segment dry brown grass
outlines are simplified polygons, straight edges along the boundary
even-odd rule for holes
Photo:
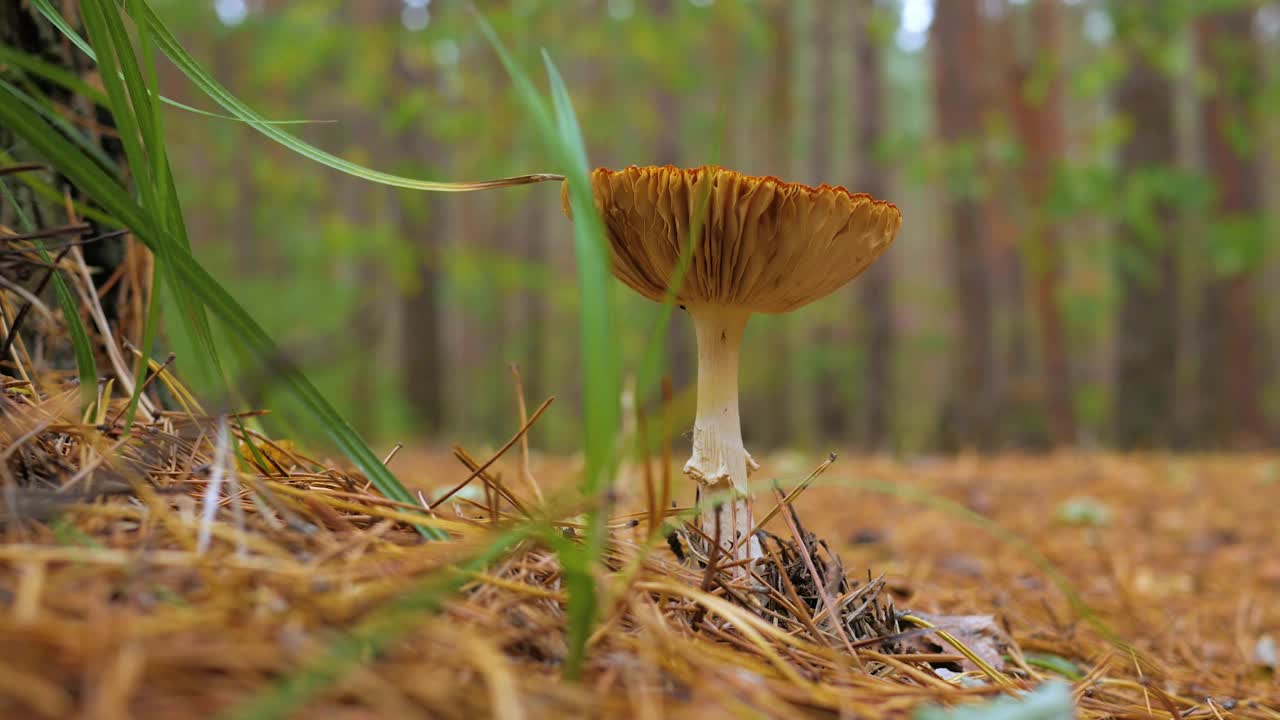
[[[692,494],[672,461],[623,469],[613,500],[610,535],[597,583],[602,603],[582,683],[560,680],[567,651],[565,575],[555,549],[583,540],[573,461],[536,456],[529,462],[514,438],[485,473],[491,452],[404,450],[388,462],[425,499],[472,476],[470,494],[439,505],[434,516],[380,497],[360,474],[206,412],[164,365],[153,363],[151,377],[177,411],[149,399],[131,436],[124,435],[125,392],[118,390],[88,418],[78,414],[82,396],[68,373],[49,369],[63,331],[54,312],[40,308],[27,321],[33,347],[16,342],[6,362],[0,407],[0,718],[53,718],[308,717],[643,717],[761,716],[904,717],[925,703],[961,703],[1024,690],[1058,675],[1045,662],[1068,668],[1082,718],[1280,718],[1280,682],[1258,653],[1259,643],[1280,638],[1280,552],[1273,528],[1280,501],[1280,455],[1180,457],[1071,454],[900,461],[883,458],[843,458],[767,524],[779,562],[759,569],[761,583],[695,560],[700,538],[684,527],[681,561],[662,536],[662,526],[680,527]],[[146,264],[133,255],[122,276],[121,337],[140,337]],[[800,481],[817,465],[816,458],[776,456],[756,476]],[[78,255],[67,273],[93,316],[103,315]],[[450,541],[426,543],[411,526],[426,521],[449,533]],[[111,366],[126,367],[122,346],[98,332]],[[936,618],[953,632],[914,628],[916,617]],[[776,505],[766,485],[756,500],[761,518]],[[21,298],[0,293],[6,323]],[[794,543],[811,533],[827,545]],[[948,618],[992,615],[995,623]],[[1074,502],[1076,521],[1060,517]]]
[[[446,503],[435,521],[454,541],[425,543],[407,526],[411,510],[379,498],[359,475],[307,457],[287,444],[252,438],[269,467],[257,467],[232,422],[227,451],[218,451],[219,422],[171,411],[121,443],[120,428],[81,423],[69,389],[47,395],[15,382],[5,390],[0,445],[5,476],[0,568],[0,717],[204,717],[238,706],[289,674],[318,668],[332,654],[359,662],[309,695],[298,717],[796,716],[896,717],[926,702],[957,703],[1000,694],[1002,685],[976,671],[972,688],[959,688],[933,671],[938,662],[958,662],[955,648],[868,643],[849,656],[845,637],[803,606],[781,613],[757,609],[743,588],[677,558],[663,541],[649,538],[644,503],[621,494],[600,586],[606,601],[581,685],[558,679],[565,652],[565,596],[556,555],[535,537],[517,542],[482,570],[458,579],[460,564],[493,541],[499,529],[530,524],[511,503],[498,499],[499,485],[537,516],[530,493],[500,479],[518,477],[517,460],[505,458],[476,481],[489,488],[489,501]],[[808,529],[831,542],[857,588],[870,572],[883,573],[895,608],[938,614],[993,614],[1013,638],[1000,682],[1028,688],[1055,674],[1034,663],[1035,652],[1071,661],[1085,677],[1074,684],[1082,717],[1280,718],[1280,684],[1254,657],[1259,639],[1280,634],[1280,559],[1273,525],[1280,495],[1280,458],[1066,455],[978,458],[907,463],[875,458],[843,459],[795,504]],[[1097,616],[1091,626],[1022,548],[956,509],[937,506],[943,497],[1026,539],[1068,579]],[[403,479],[422,488],[450,486],[472,473],[441,453],[416,452],[392,461]],[[1110,512],[1105,526],[1067,525],[1053,518],[1063,502],[1085,495]],[[400,598],[452,578],[466,584],[436,612],[404,607]],[[552,486],[574,474],[568,460],[539,459],[533,473]],[[203,498],[219,473],[226,484],[211,524],[202,522]],[[877,481],[928,495],[926,502],[865,489]],[[338,640],[351,634],[390,641],[353,652]],[[571,518],[542,523],[573,537]],[[777,519],[769,527],[786,538],[789,528]],[[624,488],[637,486],[635,470],[624,474]],[[1107,639],[1099,623],[1132,648]]]

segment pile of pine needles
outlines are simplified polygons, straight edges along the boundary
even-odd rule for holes
[[[802,509],[819,492],[832,508],[833,487],[775,492],[764,537],[768,560],[747,577],[698,550],[711,545],[689,522],[695,510],[671,501],[671,463],[625,470],[595,581],[601,601],[582,679],[565,682],[567,589],[558,547],[585,542],[582,501],[540,490],[525,450],[510,484],[494,460],[524,437],[546,403],[495,456],[482,462],[458,447],[454,471],[401,472],[420,492],[418,505],[387,500],[359,473],[265,434],[253,413],[209,412],[166,363],[153,363],[136,421],[128,427],[127,373],[102,382],[86,412],[57,316],[34,292],[0,289],[6,349],[0,409],[0,717],[272,717],[305,712],[323,717],[771,716],[905,717],[924,704],[957,704],[1022,693],[1053,677],[1072,681],[1080,717],[1280,718],[1274,673],[1249,645],[1240,657],[1207,661],[1199,642],[1215,629],[1189,626],[1202,616],[1146,617],[1116,628],[1106,622],[1141,617],[1159,577],[1135,588],[1139,567],[1115,568],[1114,583],[1075,589],[1080,550],[1113,528],[1099,521],[1049,553],[1053,535],[1024,542],[973,511],[1000,515],[1007,506],[989,496],[999,487],[1047,488],[1073,467],[1075,489],[1112,483],[1099,458],[1020,459],[1015,468],[1042,468],[1043,477],[994,464],[1015,479],[993,482],[973,459],[920,468],[878,461],[894,479],[938,477],[939,491],[904,497],[869,480],[845,512]],[[1201,567],[1198,597],[1237,607],[1235,645],[1274,636],[1279,575],[1225,583],[1214,567]],[[79,252],[53,259],[86,302],[85,316],[105,318]],[[27,239],[8,234],[6,262],[31,267],[30,284],[48,270]],[[111,366],[127,367],[129,331],[95,336]],[[1274,539],[1237,528],[1223,543],[1276,557]],[[1024,529],[1044,528],[1047,494],[1010,499],[1032,515]],[[138,287],[146,265],[135,257],[118,282]],[[449,540],[426,542],[417,527],[442,529]],[[1137,558],[1097,544],[1092,557]],[[1130,630],[1177,642],[1138,642]],[[905,600],[939,614],[900,610]],[[1239,522],[1268,522],[1241,509]],[[1077,506],[1069,522],[1093,517]],[[13,320],[34,316],[22,334]],[[1259,487],[1275,508],[1276,489]]]

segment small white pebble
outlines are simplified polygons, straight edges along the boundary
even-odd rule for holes
[[[1277,643],[1273,636],[1268,634],[1260,636],[1255,645],[1254,652],[1254,659],[1260,665],[1267,668],[1274,669],[1280,666],[1280,652],[1278,652]]]

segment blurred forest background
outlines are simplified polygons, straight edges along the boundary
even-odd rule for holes
[[[1084,446],[1246,449],[1274,443],[1280,430],[1280,258],[1275,240],[1280,199],[1280,3],[1232,0],[488,0],[477,4],[532,69],[545,46],[566,76],[596,165],[712,163],[814,184],[836,184],[891,199],[905,215],[899,241],[873,269],[836,295],[789,316],[753,318],[742,353],[744,431],[750,448],[851,448],[905,452]],[[530,403],[554,393],[561,400],[533,434],[537,448],[571,452],[580,437],[573,249],[556,184],[456,196],[379,187],[320,167],[234,123],[171,110],[166,116],[171,156],[196,251],[303,365],[363,433],[384,439],[445,441],[505,439],[517,425],[509,363],[519,364]],[[171,0],[154,4],[188,48],[225,85],[270,118],[335,121],[291,127],[312,143],[371,167],[430,179],[463,180],[554,170],[514,99],[509,81],[462,2],[450,0]],[[695,369],[692,324],[677,315],[667,336],[677,429],[691,426]],[[618,286],[624,360],[634,370],[661,308]],[[208,105],[171,66],[160,64],[164,94],[203,107]]]

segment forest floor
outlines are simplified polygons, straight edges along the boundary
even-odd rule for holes
[[[254,438],[260,459],[234,437],[219,447],[216,420],[168,413],[123,444],[117,431],[78,422],[73,390],[33,400],[13,383],[5,391],[0,450],[9,476],[0,530],[0,717],[430,717],[731,716],[908,717],[922,705],[977,702],[1060,678],[1071,683],[1079,717],[1280,718],[1276,641],[1280,639],[1280,457],[1069,454],[914,460],[843,456],[793,503],[796,520],[829,546],[818,575],[841,557],[845,576],[827,589],[860,601],[894,627],[890,639],[867,637],[824,616],[820,589],[790,589],[794,613],[754,606],[740,586],[676,553],[659,535],[646,536],[650,518],[639,468],[624,469],[598,584],[602,597],[581,683],[564,682],[567,589],[573,584],[552,550],[582,541],[578,516],[554,516],[555,538],[511,534],[537,506],[522,484],[514,450],[475,481],[480,492],[442,504],[436,522],[454,541],[424,543],[405,521],[419,516],[376,495],[359,474],[310,459],[288,444]],[[429,497],[471,475],[450,453],[404,450],[390,464],[406,484]],[[551,498],[575,474],[572,460],[534,456],[529,466]],[[801,480],[819,463],[792,452],[763,459],[761,476]],[[917,616],[950,630],[952,639],[901,623]],[[782,537],[795,534],[785,509],[766,527]],[[247,467],[264,460],[270,468],[230,473],[232,447]],[[687,506],[686,481],[674,475],[675,505]],[[483,555],[505,531],[500,554]]]

